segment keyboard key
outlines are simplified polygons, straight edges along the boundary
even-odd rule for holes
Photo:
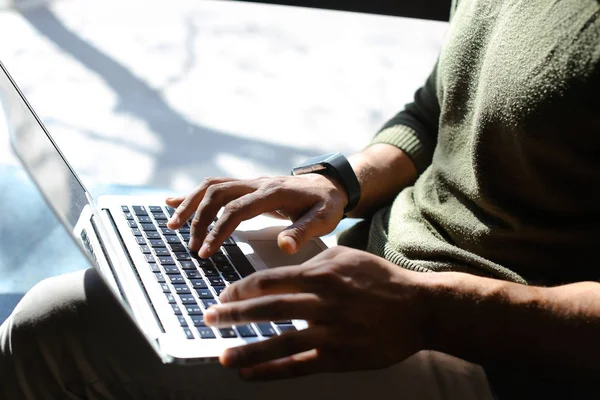
[[[188,279],[201,279],[202,277],[201,273],[199,271],[195,270],[185,270],[184,272]]]
[[[141,249],[142,253],[147,254],[151,254],[152,252],[149,246],[145,245],[141,245],[143,246],[140,246],[140,251]]]
[[[180,294],[190,294],[191,292],[189,288],[186,284],[177,284],[173,286],[175,290],[175,293]]]
[[[182,313],[180,307],[176,304],[171,304],[173,310],[176,316],[177,315],[181,315]]]
[[[186,243],[189,242],[190,238],[191,237],[189,233],[182,233],[181,235],[184,242],[185,241]]]
[[[138,226],[136,222],[132,220],[129,220],[128,223],[129,227],[132,228],[137,228]]]
[[[139,222],[142,223],[153,223],[152,219],[148,216],[139,216],[138,219]]]
[[[184,252],[188,249],[182,244],[170,244],[169,246],[173,252]],[[167,238],[172,237],[174,236],[167,236]]]
[[[163,220],[158,220],[157,219],[156,224],[159,228],[167,228],[167,222],[169,221]]]
[[[154,248],[165,247],[166,247],[165,243],[160,239],[153,239],[149,240],[149,245]]]
[[[144,237],[140,236],[136,236],[135,238],[136,240],[138,245],[146,245],[146,239],[145,241]]]
[[[224,286],[224,283],[222,279],[220,278],[212,277],[208,277],[210,278],[207,278],[211,286]]]
[[[133,206],[132,208],[135,215],[138,216],[146,216],[148,215],[147,212],[143,206]]]
[[[162,207],[160,206],[155,205],[151,206],[148,206],[148,210],[153,213],[156,212],[162,212]]]
[[[154,254],[157,256],[170,256],[170,254],[171,254],[169,250],[165,248],[154,248]]]
[[[224,273],[223,276],[224,279],[229,282],[233,282],[239,280],[240,280],[240,276],[235,272],[232,272],[228,273]]]
[[[122,205],[121,208],[123,212],[129,212],[129,210],[128,206]]]
[[[134,236],[142,236],[142,233],[140,229],[136,228],[132,228],[132,232]]]
[[[192,259],[188,253],[178,252],[174,254],[175,255],[178,261],[188,261]]]
[[[150,262],[149,265],[152,272],[161,272],[160,268],[158,266],[155,262]]]
[[[153,212],[154,219],[155,218],[158,222],[158,220],[162,220],[166,222],[168,218],[167,217],[163,212]]]
[[[164,294],[165,293],[169,293],[171,292],[169,287],[168,284],[164,283],[161,284],[161,288]]]
[[[283,324],[292,324],[292,321],[290,320],[282,320],[278,321],[274,321],[274,323],[278,325]]]
[[[220,276],[218,271],[213,267],[202,267],[202,270],[207,277],[218,277]]]
[[[198,305],[185,305],[185,309],[188,314],[191,315],[202,315],[203,313],[201,309]]]
[[[169,281],[173,284],[183,284],[185,283],[185,279],[180,275],[168,275]]]
[[[211,257],[212,260],[217,266],[222,265],[229,265],[229,261],[225,255],[223,254],[216,254]]]
[[[213,267],[213,263],[208,259],[205,259],[199,258],[197,259],[196,259],[200,267],[208,267],[212,268]]]
[[[215,291],[218,297],[220,295],[223,290],[225,290],[226,287],[224,286],[213,286],[213,288]]]
[[[168,256],[161,256],[163,257],[158,257],[160,264],[165,265],[169,264],[174,266],[175,262],[172,257]]]
[[[177,317],[181,327],[188,327],[188,325],[187,321],[183,315],[178,315]]]
[[[195,305],[196,303],[196,301],[193,295],[191,294],[180,294],[179,297],[182,303],[186,305],[189,304],[191,304]]]
[[[178,236],[166,236],[165,239],[167,243],[172,244],[177,244],[182,245],[182,243]]]
[[[180,274],[179,268],[175,265],[164,265],[163,267],[165,271],[166,274]]]
[[[167,299],[170,304],[176,304],[176,302],[175,295],[174,297],[171,293],[167,293],[165,294]]]
[[[237,329],[241,337],[256,337],[257,335],[254,330],[250,325],[243,325],[239,326],[236,326]]]
[[[184,328],[184,332],[186,336],[187,339],[194,339],[194,337],[192,331],[188,328]]]
[[[161,228],[162,233],[166,236],[172,235],[176,235],[176,231],[170,229],[165,227],[166,228]]]
[[[262,336],[269,337],[277,335],[277,334],[274,328],[271,324],[270,322],[262,322],[260,323],[256,323],[256,325],[258,329]]]
[[[157,281],[157,282],[161,283],[165,283],[166,281],[163,275],[159,272],[160,273],[154,273],[155,277]]]
[[[277,325],[280,330],[282,334],[288,332],[296,332],[297,330],[294,325],[285,325],[281,324],[283,325]]]
[[[216,266],[218,270],[225,273],[226,272],[235,272],[235,271],[234,267],[229,264],[225,265],[218,265]]]
[[[235,246],[230,246],[224,247],[232,262],[235,267],[242,277],[246,277],[256,271],[254,269],[246,257],[237,245]]]
[[[180,233],[184,234],[188,234],[190,233],[190,229],[189,225],[185,224],[179,230]]]
[[[234,329],[230,327],[231,328],[223,328],[219,329],[219,334],[220,332],[221,337],[226,338],[236,338],[237,336],[237,335]]]
[[[205,289],[208,287],[206,283],[203,279],[191,279],[190,281],[194,289]]]
[[[172,216],[174,214],[175,210],[175,208],[168,206],[166,206],[165,209],[166,209],[168,214],[170,215],[168,216]]]
[[[154,224],[147,223],[143,223],[141,224],[141,228],[144,232],[151,231],[156,231],[156,226],[155,228]]]
[[[216,337],[214,333],[211,328],[207,327],[198,327],[197,329],[199,336],[203,339],[211,339]]]
[[[160,239],[161,237],[159,233],[155,231],[144,231],[145,234],[148,239]]]
[[[206,309],[213,305],[214,305],[218,304],[216,300],[214,299],[203,299],[201,300],[205,308]]]
[[[193,261],[180,261],[181,268],[184,270],[196,270],[196,267]]]
[[[206,326],[202,315],[190,315],[190,317],[192,320],[193,325],[196,327],[202,327]]]
[[[149,263],[154,263],[155,261],[154,256],[151,254],[144,254],[145,260]]]
[[[213,299],[214,301],[214,297],[211,291],[207,288],[208,289],[197,289],[196,292],[197,293],[199,298],[202,299]]]
[[[128,220],[134,220],[133,214],[129,212],[124,212],[124,217]]]

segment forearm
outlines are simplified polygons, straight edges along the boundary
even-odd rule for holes
[[[600,283],[585,282],[551,288],[532,287],[459,273],[424,274],[423,281],[431,311],[430,323],[428,327],[429,347],[492,368],[506,368],[516,373],[525,372],[529,376],[571,378],[585,378],[599,371],[600,339]]]
[[[418,176],[413,163],[406,153],[394,146],[387,144],[375,144],[348,158],[358,178],[361,189],[361,200],[355,209],[349,213],[349,217],[366,217],[383,206],[392,202],[396,195],[404,188],[412,184]]]

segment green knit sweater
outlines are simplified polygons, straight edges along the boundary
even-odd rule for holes
[[[414,101],[385,125],[372,142],[392,144],[404,150],[416,164],[420,176],[414,186],[401,191],[390,207],[380,210],[372,219],[367,249],[403,267],[419,271],[461,271],[525,283],[547,285],[600,278],[598,255],[600,244],[600,0],[460,0],[453,8],[449,32],[434,71],[423,88],[416,93]]]

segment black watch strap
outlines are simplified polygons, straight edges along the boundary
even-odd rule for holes
[[[348,203],[344,210],[345,214],[349,212],[356,207],[360,200],[361,194],[360,185],[355,173],[347,159],[340,153],[330,153],[309,160],[292,170],[292,175],[299,175],[309,173],[318,173],[329,176],[337,180],[344,188],[348,196]]]

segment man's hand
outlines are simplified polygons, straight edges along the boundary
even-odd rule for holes
[[[172,229],[178,229],[195,213],[191,226],[190,250],[199,252],[200,257],[208,258],[237,227],[243,221],[264,213],[270,213],[280,217],[288,218],[294,223],[278,235],[278,246],[287,253],[293,254],[311,237],[320,236],[330,233],[343,217],[343,211],[348,201],[347,194],[341,185],[327,177],[316,174],[309,174],[298,176],[286,176],[245,180],[237,180],[226,178],[208,178],[189,195],[180,197],[167,199],[167,205],[178,208],[167,225]],[[208,227],[223,206],[223,213],[208,235]]]
[[[303,319],[309,322],[309,328],[225,351],[220,360],[223,366],[241,368],[242,377],[253,379],[285,378],[320,372],[383,368],[400,361],[426,347],[423,331],[428,312],[415,282],[418,273],[405,270],[369,253],[343,247],[336,247],[327,250],[301,265],[260,271],[228,287],[220,296],[222,304],[211,307],[205,314],[205,323],[215,326],[228,326],[260,321]]]

